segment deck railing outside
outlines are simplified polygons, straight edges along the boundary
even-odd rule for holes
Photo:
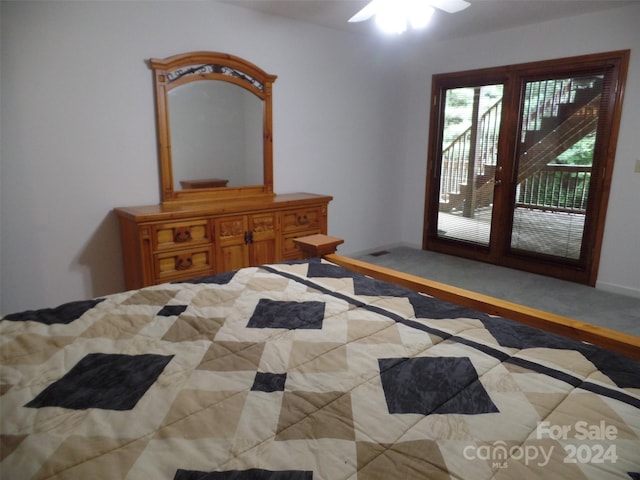
[[[450,193],[459,193],[461,184],[466,184],[468,180],[469,150],[471,142],[472,127],[470,126],[443,150],[441,158],[440,192],[443,201],[448,201]],[[475,175],[485,175],[485,165],[491,165],[495,166],[497,161],[497,146],[502,103],[501,98],[487,110],[481,117],[479,121],[478,136],[476,140],[475,157]]]
[[[550,164],[539,171],[531,175],[518,185],[516,195],[516,207],[533,208],[543,210],[585,214],[586,210],[589,184],[591,175],[591,166],[558,165]]]

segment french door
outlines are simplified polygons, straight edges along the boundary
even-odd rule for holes
[[[434,75],[432,87],[432,103],[423,248],[466,257],[588,284],[595,285],[620,115],[623,89],[629,52],[621,51],[474,71]]]

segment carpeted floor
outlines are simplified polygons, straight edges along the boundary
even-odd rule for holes
[[[365,254],[352,255],[352,257],[375,264],[455,286],[586,322],[635,335],[640,337],[640,298],[625,296],[604,291],[583,285],[534,274],[428,251],[402,246],[390,248],[385,248]],[[387,252],[380,255],[374,255],[381,250]]]

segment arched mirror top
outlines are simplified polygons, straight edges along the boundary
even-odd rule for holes
[[[250,62],[230,54],[200,51],[177,55],[163,59],[149,59],[149,65],[154,71],[162,201],[166,203],[269,195],[273,195],[272,122],[272,85],[277,77],[267,73]]]

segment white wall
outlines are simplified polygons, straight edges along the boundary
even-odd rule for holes
[[[6,313],[28,308],[38,308],[124,289],[117,221],[112,212],[113,207],[159,203],[159,192],[152,75],[144,60],[195,50],[214,50],[241,56],[279,77],[274,86],[274,126],[275,188],[278,193],[306,191],[335,195],[329,211],[330,232],[347,239],[344,249],[359,250],[396,240],[401,218],[396,213],[397,183],[392,158],[401,139],[393,134],[394,120],[401,112],[388,91],[403,90],[396,76],[392,85],[393,51],[359,36],[253,12],[236,6],[207,1],[145,2],[2,2],[1,20],[2,176],[0,265],[2,286],[0,311]]]
[[[242,56],[279,77],[274,86],[274,170],[276,192],[307,191],[335,195],[329,211],[329,233],[347,239],[340,251],[347,253],[399,242],[421,244],[430,82],[433,73],[625,48],[633,49],[599,279],[601,284],[639,292],[640,259],[633,247],[640,223],[640,175],[632,173],[638,150],[640,75],[637,52],[640,40],[634,30],[640,9],[634,7],[464,40],[403,47],[402,42],[372,39],[248,11],[235,6],[213,2],[85,2],[1,2],[1,124],[0,251],[1,313],[43,307],[124,289],[118,227],[112,209],[117,206],[159,203],[159,190],[151,73],[144,60],[194,50],[215,50]]]
[[[412,47],[412,57],[408,64],[412,65],[410,96],[415,100],[408,110],[407,147],[403,180],[404,185],[402,238],[405,242],[421,245],[422,234],[423,204],[425,186],[427,143],[423,133],[428,131],[429,117],[428,102],[432,74],[511,64],[607,51],[631,49],[624,102],[598,278],[597,288],[640,297],[640,173],[634,173],[635,160],[640,158],[640,142],[638,133],[640,121],[640,4],[593,14],[582,15],[465,39],[416,46]]]

